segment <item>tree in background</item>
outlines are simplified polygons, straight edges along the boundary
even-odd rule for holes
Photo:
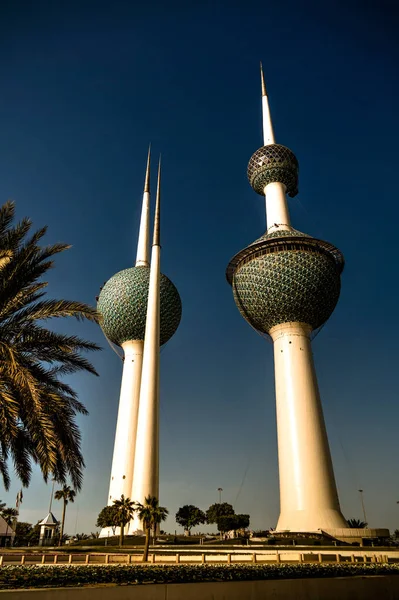
[[[38,521],[36,525],[33,526],[32,530],[28,533],[27,538],[28,546],[37,546],[39,543],[41,526],[40,525],[40,521]]]
[[[12,526],[13,522],[16,518],[18,515],[18,510],[14,508],[10,508],[6,507],[1,510],[1,515],[10,527]]]
[[[367,523],[361,520],[357,519],[347,519],[347,522],[350,528],[367,528]]]
[[[14,546],[26,546],[30,545],[30,536],[33,530],[33,524],[26,522],[21,522],[17,521],[15,531]]]
[[[151,529],[156,530],[158,524],[167,519],[168,511],[165,507],[159,506],[159,502],[157,498],[153,496],[146,496],[144,504],[136,502],[136,507],[137,515],[143,526],[145,533],[145,544],[143,554],[143,562],[147,562],[148,556]]]
[[[70,486],[64,485],[62,489],[55,492],[54,497],[57,500],[63,500],[63,510],[62,515],[61,528],[59,538],[59,545],[61,546],[63,542],[64,530],[66,510],[66,506],[67,506],[69,502],[73,503],[76,496],[76,491],[71,488]]]
[[[80,541],[89,539],[92,537],[88,534],[84,533],[77,533],[74,537],[73,539],[77,541]]]
[[[208,524],[217,523],[218,518],[224,516],[230,516],[235,514],[233,507],[231,504],[225,502],[223,503],[217,503],[210,506],[206,512],[206,520]]]
[[[236,535],[238,530],[242,531],[248,528],[250,520],[250,516],[246,514],[240,514],[236,515],[231,515],[218,517],[217,522],[218,530],[222,533],[229,531],[234,531],[234,535]]]
[[[216,523],[219,531],[222,534],[228,531],[234,530],[235,534],[237,530],[246,529],[249,525],[250,517],[249,515],[241,514],[236,515],[232,505],[226,502],[224,503],[217,503],[210,506],[206,513],[207,523]]]
[[[89,537],[91,538],[89,539],[98,539],[100,534],[99,532],[91,532]]]
[[[120,500],[114,500],[113,505],[117,513],[117,517],[118,523],[120,527],[120,535],[119,546],[122,547],[124,539],[124,530],[125,526],[133,517],[135,510],[135,502],[131,501],[130,498],[125,498],[122,493]]]
[[[118,518],[119,519],[118,509],[113,505],[110,506],[107,506],[102,509],[99,514],[97,519],[96,526],[102,529],[104,528],[111,527],[112,529],[113,535],[115,535],[115,531],[119,524]]]
[[[191,529],[201,524],[206,523],[206,516],[204,512],[197,507],[193,505],[185,505],[179,509],[175,516],[176,522],[184,528],[185,534],[191,535]]]
[[[75,418],[77,413],[87,414],[85,407],[78,400],[76,392],[67,384],[60,380],[62,376],[81,371],[97,373],[88,360],[82,356],[82,352],[98,350],[98,346],[76,336],[68,336],[45,327],[44,323],[50,319],[68,317],[98,321],[98,315],[95,309],[77,301],[44,299],[47,282],[41,279],[54,264],[53,257],[69,248],[67,244],[41,245],[41,241],[46,232],[46,227],[31,234],[31,221],[26,218],[14,225],[15,208],[13,202],[7,202],[0,209],[0,444],[0,471],[6,490],[10,485],[8,462],[12,460],[17,475],[25,486],[29,485],[33,462],[38,464],[46,482],[51,476],[63,485],[69,475],[76,490],[81,487],[84,462],[81,450],[81,437]]]

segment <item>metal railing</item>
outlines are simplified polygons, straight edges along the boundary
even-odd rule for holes
[[[248,553],[204,553],[200,554],[174,553],[164,554],[150,553],[148,557],[148,564],[206,564],[225,564],[254,563],[258,564],[295,563],[321,563],[325,562],[334,563],[378,563],[399,562],[399,557],[390,557],[386,554],[368,554],[362,553],[347,555],[336,553],[315,553],[277,552],[268,554],[252,552]],[[0,567],[12,565],[57,565],[61,566],[82,565],[113,565],[141,563],[143,554],[127,554],[117,553],[113,554],[99,553],[82,554],[54,553],[29,553],[25,554],[11,553],[0,554]]]

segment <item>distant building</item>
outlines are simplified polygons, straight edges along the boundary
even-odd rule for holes
[[[15,531],[7,522],[1,515],[0,517],[0,546],[3,547],[12,545],[15,535]]]
[[[40,528],[39,546],[53,546],[58,542],[57,537],[58,527],[59,523],[51,511],[39,524]]]

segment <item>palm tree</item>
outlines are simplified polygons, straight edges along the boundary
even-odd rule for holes
[[[12,526],[13,522],[19,514],[17,509],[13,508],[5,508],[1,510],[1,515],[9,526]]]
[[[368,523],[365,522],[358,519],[347,519],[347,522],[350,528],[367,528]]]
[[[6,264],[8,264],[12,257],[12,252],[9,250],[4,249],[0,249],[0,271],[4,268]]]
[[[70,486],[64,485],[62,489],[55,492],[54,497],[57,500],[63,500],[63,510],[62,515],[61,528],[59,538],[59,545],[61,546],[63,541],[66,510],[66,507],[69,502],[73,503],[76,495],[76,491],[70,488]]]
[[[53,265],[53,256],[69,248],[67,244],[41,245],[41,241],[46,232],[46,227],[32,233],[30,220],[26,218],[14,225],[15,208],[13,202],[7,202],[0,209],[0,471],[6,490],[11,485],[7,461],[12,460],[16,472],[25,487],[31,478],[32,461],[38,464],[46,481],[51,477],[63,485],[69,475],[75,489],[80,489],[84,462],[80,447],[81,437],[75,418],[77,413],[88,414],[72,387],[60,380],[62,376],[82,370],[96,374],[94,367],[81,354],[85,351],[99,350],[98,346],[73,335],[65,335],[46,328],[43,322],[51,318],[72,317],[98,322],[98,315],[95,309],[77,301],[44,299],[47,282],[41,279]]]
[[[144,505],[137,502],[136,507],[137,516],[143,525],[146,536],[142,562],[148,562],[148,555],[151,529],[154,529],[154,538],[155,536],[155,532],[158,524],[165,520],[168,514],[168,510],[164,507],[160,507],[158,499],[154,496],[146,496]]]
[[[122,547],[124,539],[124,530],[125,526],[132,518],[134,514],[135,510],[136,503],[130,500],[130,498],[125,498],[122,493],[120,500],[113,500],[113,505],[117,511],[118,516],[118,520],[120,524],[120,535],[119,546]]]

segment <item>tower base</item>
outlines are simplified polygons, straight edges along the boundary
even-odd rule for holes
[[[323,509],[314,507],[314,510],[300,510],[284,511],[280,516],[276,527],[276,531],[310,532],[324,530],[341,529],[349,527],[347,523],[339,510],[327,508]]]
[[[120,527],[116,527],[114,528],[110,527],[106,527],[101,529],[99,536],[99,538],[107,538],[117,536],[119,536],[120,532]]]

